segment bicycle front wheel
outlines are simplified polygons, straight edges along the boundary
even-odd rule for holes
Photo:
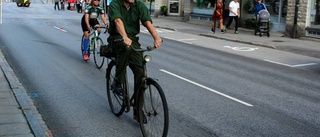
[[[151,80],[148,80],[147,83],[148,86],[146,90],[142,93],[140,93],[139,104],[139,118],[141,131],[144,137],[166,137],[168,133],[169,123],[169,118],[167,102],[163,91],[159,84],[155,81]]]
[[[107,72],[106,79],[107,91],[108,99],[111,110],[114,115],[118,116],[122,115],[125,109],[124,100],[123,92],[122,94],[114,91],[111,88],[112,83],[115,77],[116,67],[116,63],[113,61],[111,61],[108,66],[107,68]]]
[[[99,69],[103,66],[104,62],[104,57],[102,56],[100,56],[100,48],[103,43],[102,39],[98,37],[94,38],[96,39],[93,46],[94,46],[93,52],[94,56],[94,61],[97,68]]]
[[[81,48],[82,58],[84,54],[84,37],[85,39],[84,35],[82,35],[81,42]]]

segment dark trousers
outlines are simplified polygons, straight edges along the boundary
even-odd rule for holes
[[[59,2],[55,2],[54,8],[56,11],[56,5],[58,8],[58,10],[60,10],[59,6]]]
[[[117,55],[116,73],[115,76],[117,81],[121,83],[125,83],[125,78],[126,70],[128,62],[130,62],[129,65],[129,66],[132,71],[134,75],[134,90],[136,94],[137,92],[139,87],[142,83],[142,79],[144,76],[144,67],[142,66],[143,60],[143,56],[142,52],[138,52],[134,51],[131,47],[134,47],[135,49],[139,49],[140,47],[140,45],[138,41],[138,38],[131,38],[132,40],[132,44],[130,48],[122,42],[113,42],[113,48],[115,51]]]
[[[229,16],[229,20],[226,26],[227,29],[231,24],[234,19],[235,21],[235,31],[239,30],[238,29],[238,19],[239,21],[238,16]]]
[[[83,12],[82,11],[82,7],[81,4],[76,4],[78,14],[79,13]]]
[[[64,10],[64,2],[60,2],[61,4],[61,9]]]

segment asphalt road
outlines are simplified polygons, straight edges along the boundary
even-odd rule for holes
[[[318,70],[320,61],[310,57],[242,44],[198,36],[191,34],[160,29],[159,34],[165,39],[162,48],[149,53],[154,58],[148,66],[149,76],[157,78],[166,95],[170,112],[170,126],[168,136],[190,137],[197,136],[241,136],[245,137],[252,136],[318,136],[320,132],[320,82]],[[92,57],[88,63],[82,60],[80,50],[80,41],[82,33],[80,25],[81,14],[71,11],[53,11],[53,5],[32,4],[30,8],[19,8],[13,3],[6,3],[3,9],[3,23],[0,27],[0,48],[25,88],[34,101],[37,108],[54,136],[68,137],[89,136],[141,136],[138,123],[132,119],[132,111],[118,118],[112,114],[109,107],[105,90],[105,73],[106,65],[100,70],[95,68]],[[152,44],[152,38],[143,32],[140,36],[141,43],[146,46]],[[106,40],[107,34],[101,34],[102,39]],[[311,65],[303,65],[311,62]]]

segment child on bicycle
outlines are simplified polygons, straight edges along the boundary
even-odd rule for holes
[[[89,60],[88,51],[89,38],[90,30],[90,26],[92,27],[94,26],[99,27],[100,23],[99,25],[98,18],[100,14],[101,16],[101,18],[107,29],[108,27],[108,23],[106,18],[104,9],[98,4],[100,4],[100,0],[91,0],[91,2],[90,4],[86,6],[85,13],[82,18],[81,20],[81,24],[83,32],[84,37],[85,37],[83,42],[84,44],[84,51],[83,58],[85,61]],[[101,30],[100,28],[97,29],[99,33],[100,35]]]

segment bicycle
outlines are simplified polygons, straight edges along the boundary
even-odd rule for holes
[[[89,35],[89,45],[87,51],[88,51],[88,55],[90,58],[90,54],[93,54],[94,56],[94,62],[97,68],[99,69],[103,66],[104,62],[104,57],[102,56],[100,56],[100,48],[102,44],[103,46],[103,42],[102,40],[99,36],[97,28],[104,28],[106,27],[102,26],[97,27],[95,26],[90,29],[93,30]],[[82,35],[81,43],[81,47],[82,57],[84,54],[84,47],[83,43],[84,39],[84,35]],[[107,31],[107,28],[106,31],[104,33],[108,32]]]
[[[160,137],[158,136],[166,137],[168,133],[169,123],[169,115],[167,103],[165,95],[162,89],[155,79],[148,77],[147,74],[146,64],[151,61],[151,55],[145,55],[143,65],[145,71],[145,75],[143,79],[143,84],[141,84],[136,96],[134,92],[130,98],[129,90],[128,79],[127,73],[125,74],[126,80],[122,87],[123,87],[122,92],[112,90],[111,86],[115,76],[116,61],[117,61],[116,57],[110,57],[111,61],[108,65],[106,72],[106,79],[107,91],[108,99],[111,110],[113,114],[119,117],[125,112],[129,112],[132,105],[138,112],[138,123],[139,121],[141,131],[144,137]],[[135,49],[131,46],[134,51],[139,52],[151,51],[155,48],[151,47],[147,47],[146,49]],[[126,65],[128,66],[131,61]]]

